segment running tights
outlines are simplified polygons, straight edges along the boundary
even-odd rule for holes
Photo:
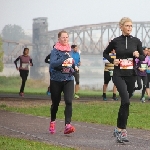
[[[24,91],[26,81],[28,76],[29,70],[20,70],[20,76],[22,79],[22,83],[20,89],[20,93],[23,93]]]
[[[63,91],[64,95],[65,107],[64,116],[65,114],[65,124],[70,124],[72,115],[72,103],[74,91],[74,80],[60,82],[51,80],[50,83],[50,87],[52,103],[51,108],[51,121],[55,121],[57,112],[58,111],[58,107],[61,99],[61,94]]]
[[[117,123],[117,127],[121,129],[126,129],[127,121],[129,114],[129,108],[130,102],[129,100],[132,95],[135,85],[135,76],[125,76],[127,77],[114,76],[113,79],[114,83],[116,86],[118,91],[121,98],[121,103],[118,114]]]
[[[134,90],[138,90],[142,89],[142,94],[141,98],[144,97],[147,85],[147,76],[137,76],[137,83],[138,87],[135,87]],[[142,87],[141,78],[143,82],[143,90]]]

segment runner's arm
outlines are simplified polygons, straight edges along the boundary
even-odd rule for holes
[[[78,66],[80,66],[81,65],[80,56],[79,54],[79,61]]]
[[[103,53],[103,57],[107,59],[110,63],[113,63],[114,61],[114,59],[109,56],[109,54],[114,48],[114,41],[112,40],[104,51]]]
[[[30,63],[32,67],[33,65],[33,63],[31,58],[30,57]]]
[[[48,63],[49,65],[50,61],[50,53],[47,57],[46,55],[45,62],[46,63]]]
[[[137,47],[137,51],[139,52],[139,57],[137,58],[141,61],[144,61],[145,59],[145,58],[142,48],[142,43],[139,39]]]
[[[14,62],[14,63],[16,67],[17,69],[18,67],[17,66],[17,62],[20,58],[20,55]]]
[[[62,52],[61,57],[58,58],[58,53],[57,55],[58,51],[57,53],[58,50],[53,51],[55,50],[53,50],[51,53],[50,62],[50,64],[52,68],[59,67],[61,64],[62,66],[62,64],[65,60],[69,58],[69,57],[68,53],[63,53]]]

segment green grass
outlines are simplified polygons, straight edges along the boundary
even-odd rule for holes
[[[110,102],[89,102],[79,103],[75,102],[73,105],[73,115],[72,120],[77,121],[86,122],[103,124],[110,125],[116,125],[116,121],[119,107],[120,106],[120,102],[112,102],[108,101]],[[130,115],[128,121],[128,127],[143,129],[147,129],[150,130],[150,122],[149,124],[150,116],[150,111],[149,113],[150,107],[150,103],[144,103],[136,102],[132,102],[130,106]],[[7,107],[7,106],[3,104],[4,105],[0,105],[0,109],[22,113],[26,114],[30,114],[38,116],[42,116],[49,117],[49,106],[40,106],[24,108]],[[64,119],[64,103],[60,104],[58,113],[57,114],[57,118],[62,119]]]
[[[18,93],[20,88],[21,82],[21,78],[19,77],[10,77],[0,76],[0,93]],[[44,96],[47,90],[47,86],[48,88],[49,83],[44,83],[42,80],[38,80],[28,79],[26,83],[25,92],[27,94],[44,94]],[[80,90],[79,95],[82,97],[100,97],[102,96],[102,92],[100,91],[95,91],[85,90],[87,91]],[[109,92],[108,91],[108,96],[113,93]]]
[[[22,139],[9,137],[4,136],[0,136],[0,150],[73,150],[72,148],[68,148],[56,146],[51,145],[43,143],[32,141]]]
[[[20,89],[21,82],[21,78],[19,77],[10,77],[0,76],[0,93],[18,93]],[[25,92],[29,94],[45,94],[47,90],[47,88],[49,84],[48,82],[47,84],[42,81],[43,80],[38,80],[28,79],[26,83]]]
[[[0,93],[18,93],[20,88],[21,82],[21,78],[19,77],[10,77],[0,76]],[[25,92],[27,94],[36,94],[45,95],[47,90],[47,88],[49,84],[50,83],[45,83],[41,80],[38,80],[28,79],[26,83]],[[102,91],[98,90],[97,91],[95,90],[96,91],[90,90],[81,90],[79,91],[79,95],[82,99],[82,97],[95,98],[101,98],[102,96]],[[107,97],[112,97],[112,91],[108,91],[107,93]],[[138,98],[140,97],[140,93],[134,96],[134,98]]]

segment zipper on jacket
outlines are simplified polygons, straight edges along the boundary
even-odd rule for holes
[[[127,49],[127,36],[126,38],[126,51]]]

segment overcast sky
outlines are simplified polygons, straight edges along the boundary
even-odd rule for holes
[[[123,17],[130,17],[134,21],[150,21],[150,0],[0,0],[0,33],[5,25],[10,24],[14,24],[19,25],[25,30],[32,30],[32,22],[33,18],[40,17],[47,17],[49,25],[49,30],[60,29],[77,25],[91,24],[95,24],[105,22],[110,22],[119,21]]]

